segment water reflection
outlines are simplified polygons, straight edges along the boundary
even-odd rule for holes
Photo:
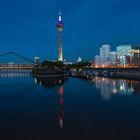
[[[33,83],[31,84],[32,79],[31,78],[31,70],[10,70],[10,69],[8,70],[0,69],[0,98],[4,98],[7,99],[5,98],[12,99],[17,98],[22,96],[25,95],[31,91],[35,89],[36,85]]]
[[[35,77],[34,80],[35,84],[36,84],[40,85],[46,88],[54,88],[58,86],[60,86],[64,84],[64,82],[65,82],[69,79],[67,77],[61,78],[41,78]]]
[[[59,89],[59,108],[58,117],[58,121],[60,129],[61,131],[63,128],[64,115],[63,104],[63,86],[60,86]]]
[[[64,118],[64,114],[63,103],[64,105],[63,94],[64,92],[63,85],[68,79],[68,77],[64,77],[62,78],[34,78],[35,85],[36,84],[37,84],[42,86],[46,88],[53,88],[58,87],[59,103],[59,109],[57,114],[57,118],[60,131],[64,130],[63,129]]]
[[[95,83],[96,90],[97,89],[101,90],[100,91],[100,93],[103,99],[106,100],[110,100],[113,93],[114,94],[129,95],[136,94],[140,94],[140,81],[131,80],[119,79],[114,79],[102,77],[93,77],[95,78],[91,79],[90,78],[91,82]]]
[[[30,77],[31,75],[31,70],[0,70],[0,78],[19,78]]]
[[[125,139],[134,137],[139,136],[138,129],[139,131],[140,121],[139,122],[140,115],[139,109],[140,103],[140,96],[134,97],[134,96],[122,98],[121,94],[125,95],[140,94],[140,82],[138,81],[116,79],[112,79],[99,77],[93,77],[87,82],[79,80],[80,79],[70,78],[68,82],[69,86],[67,86],[67,79],[63,78],[57,79],[47,79],[33,78],[7,78],[0,80],[0,107],[1,117],[0,121],[1,127],[0,125],[1,134],[8,135],[10,140],[11,135],[19,139],[30,139],[28,138],[35,139],[49,139],[49,136],[56,136],[51,139],[62,139],[66,137],[73,139],[76,138],[83,139],[118,139],[121,137]],[[103,99],[108,100],[113,96],[113,100],[110,102],[106,102],[101,99],[99,92],[101,93]]]

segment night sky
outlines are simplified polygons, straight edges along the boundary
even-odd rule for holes
[[[68,0],[5,0],[1,0],[0,3],[0,53],[4,53],[8,51],[14,51],[25,56],[29,58],[33,58],[35,56],[39,56],[43,60],[57,60],[58,56],[58,34],[56,24],[58,17],[58,12],[60,8],[62,14],[62,18],[64,23],[63,38],[63,54],[65,59],[69,61],[76,61],[79,56],[84,60],[92,58],[99,53],[99,47],[103,44],[109,44],[112,46],[112,50],[115,50],[116,46],[120,44],[140,44],[140,1],[138,0]]]

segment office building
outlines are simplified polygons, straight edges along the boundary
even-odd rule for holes
[[[100,67],[101,65],[101,57],[98,55],[96,55],[95,58],[95,67]]]
[[[110,49],[111,51],[111,46],[107,44],[106,45],[102,45],[102,48],[101,46],[100,51],[101,63],[104,64],[108,61],[109,57]]]
[[[130,66],[134,66],[136,65],[137,67],[137,64],[140,64],[140,46],[132,45],[121,45],[117,47],[117,62],[118,66],[128,67]]]
[[[109,60],[112,65],[116,65],[117,61],[117,53],[114,51],[113,51],[109,53]]]

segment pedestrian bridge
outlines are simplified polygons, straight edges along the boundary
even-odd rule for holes
[[[17,53],[13,52],[8,52],[0,55],[0,59],[5,56],[11,55],[15,56],[19,59],[24,60],[22,61],[26,61],[26,63],[24,62],[20,63],[10,62],[9,63],[3,62],[0,63],[0,70],[5,69],[10,69],[8,70],[13,69],[32,69],[35,64],[36,63],[32,60]]]

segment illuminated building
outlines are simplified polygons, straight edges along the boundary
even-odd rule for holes
[[[39,64],[40,62],[40,58],[38,57],[34,57],[34,60],[36,64]]]
[[[80,56],[79,58],[78,56],[77,63],[80,63],[82,60]]]
[[[118,65],[121,66],[126,66],[127,62],[127,56],[131,56],[131,45],[121,45],[117,47],[117,53]]]
[[[98,55],[96,55],[95,58],[95,67],[100,67],[101,65],[101,57]]]
[[[134,53],[132,59],[132,64],[136,67],[140,67],[140,53]]]
[[[65,61],[64,62],[63,64],[68,65],[72,65],[74,63]]]
[[[117,59],[117,53],[114,51],[113,51],[109,53],[109,60],[111,63],[111,65],[116,65]]]
[[[101,63],[103,64],[107,62],[109,57],[110,49],[111,51],[111,46],[107,44],[106,45],[102,45],[101,49],[100,47],[100,51]]]
[[[63,58],[62,47],[62,31],[64,27],[64,25],[62,21],[61,13],[59,10],[59,18],[57,23],[57,27],[59,34],[59,47],[58,52],[59,50],[58,61],[59,61],[63,62]]]
[[[122,67],[131,66],[137,66],[139,65],[140,67],[140,46],[128,45],[121,45],[117,47],[117,56],[118,66],[124,66]]]

